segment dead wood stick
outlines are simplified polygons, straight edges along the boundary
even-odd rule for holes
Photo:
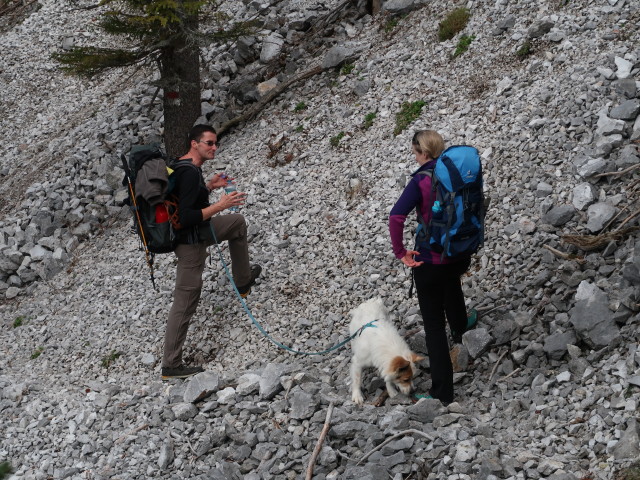
[[[22,2],[20,4],[17,2],[7,3],[1,7],[3,7],[0,11],[0,17],[8,13],[13,13],[15,16],[38,0],[31,0],[26,3]],[[13,9],[15,12],[10,11]]]
[[[624,207],[603,227],[602,232],[606,231],[620,215],[622,215],[628,208],[628,206]]]
[[[507,379],[514,375],[521,370],[520,366],[519,368],[517,368],[507,375],[498,379],[498,381],[502,381]]]
[[[500,356],[494,366],[492,370],[489,378],[489,382],[490,382],[494,375],[497,369],[497,368],[504,357],[508,352],[510,350],[506,349]]]
[[[286,401],[288,398],[288,396],[291,390],[295,383],[296,383],[295,378],[291,378],[291,381],[285,393],[284,398]]]
[[[341,4],[337,6],[337,7],[322,18],[316,21],[310,30],[311,36],[313,37],[315,33],[319,32],[327,26],[334,23],[342,10],[352,2],[352,0],[346,0]]]
[[[380,395],[373,403],[374,407],[379,407],[383,405],[389,397],[388,391],[385,389]]]
[[[160,87],[156,87],[156,89],[153,95],[150,104],[149,102],[149,107],[147,111],[147,116],[149,116],[153,108],[154,104],[154,102],[160,90]]]
[[[250,119],[256,115],[272,100],[281,93],[288,89],[289,86],[294,83],[308,78],[324,71],[328,70],[320,65],[318,65],[292,78],[273,89],[262,99],[254,106],[242,114],[222,124],[217,130],[219,136],[234,126],[235,126]]]
[[[496,310],[504,307],[506,305],[501,304],[501,305],[490,306],[480,307],[476,308],[476,310],[484,315],[486,315]]]
[[[423,330],[421,327],[417,327],[405,333],[404,337],[407,338],[412,336],[422,331]]]
[[[625,174],[638,168],[640,168],[640,163],[631,166],[621,171],[615,172],[606,172],[599,174],[593,176],[597,178],[608,176],[620,176]]]
[[[566,253],[556,249],[548,245],[544,245],[544,248],[548,249],[550,251],[555,255],[561,258],[568,260],[575,260],[579,263],[583,264],[585,261],[583,258]]]
[[[623,226],[634,218],[639,214],[640,214],[640,209],[638,209],[629,216],[615,229],[614,228],[614,232],[616,232],[622,229]]]
[[[415,429],[409,429],[398,433],[390,437],[382,443],[366,454],[356,463],[356,466],[366,460],[369,456],[382,448],[395,439],[399,437],[403,436],[407,434],[414,434],[422,436],[426,438],[431,441],[433,441],[433,437],[426,433]]]
[[[133,435],[139,432],[144,429],[148,428],[150,424],[142,424],[129,432],[125,434],[124,434],[117,439],[115,443],[119,444],[125,441],[128,436]]]
[[[333,411],[334,405],[333,401],[328,406],[325,422],[322,430],[309,462],[306,473],[305,480],[311,480],[315,463],[320,452],[326,436],[328,432],[330,425],[330,419]]]
[[[563,235],[562,240],[579,248],[584,251],[589,251],[597,249],[612,241],[622,239],[631,233],[639,229],[640,227],[635,226],[617,229],[609,233],[603,233],[596,235]],[[632,214],[625,222],[625,223],[634,218]],[[634,214],[637,215],[640,211],[639,211]]]

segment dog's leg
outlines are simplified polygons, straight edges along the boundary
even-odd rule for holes
[[[392,382],[391,380],[385,380],[386,384],[387,391],[390,398],[391,398],[395,397],[398,393],[398,392],[395,386]]]
[[[353,402],[358,405],[362,405],[364,402],[363,396],[361,391],[362,371],[361,367],[354,357],[352,359],[351,365],[352,399]]]

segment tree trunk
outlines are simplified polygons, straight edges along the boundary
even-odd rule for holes
[[[201,113],[199,57],[199,48],[195,42],[190,42],[186,34],[179,34],[170,47],[164,48],[161,52],[160,61],[161,83],[164,93],[163,98],[164,120],[164,136],[166,152],[170,157],[183,155],[187,150],[186,145],[187,134]],[[185,20],[183,26],[185,31],[196,31],[198,27],[198,20],[196,16]]]

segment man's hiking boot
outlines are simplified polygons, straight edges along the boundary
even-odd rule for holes
[[[181,366],[173,368],[167,367],[162,367],[161,372],[162,380],[176,379],[180,379],[189,377],[202,372],[205,370],[201,366],[189,367],[183,365],[179,365]]]
[[[256,279],[261,275],[262,268],[259,264],[252,265],[250,270],[251,274],[250,281],[247,285],[243,286],[238,286],[237,288],[239,293],[242,298],[246,298],[251,291],[251,287],[255,285]]]
[[[479,317],[479,312],[475,309],[471,309],[468,315],[467,320],[467,324],[465,332],[470,330],[474,328],[477,324]],[[461,343],[462,334],[458,335],[456,332],[452,331],[451,333],[454,343]]]

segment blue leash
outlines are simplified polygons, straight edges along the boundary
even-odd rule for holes
[[[318,352],[306,352],[293,349],[284,345],[271,337],[257,321],[252,314],[246,303],[240,294],[224,259],[221,250],[214,233],[215,244],[222,264],[225,270],[225,272],[242,306],[251,320],[262,334],[269,340],[277,346],[294,354],[307,355],[323,355],[338,349],[342,347],[361,334],[364,329],[368,327],[377,327],[374,323],[378,320],[376,319],[371,321],[361,327],[349,337],[343,341],[325,350]]]

